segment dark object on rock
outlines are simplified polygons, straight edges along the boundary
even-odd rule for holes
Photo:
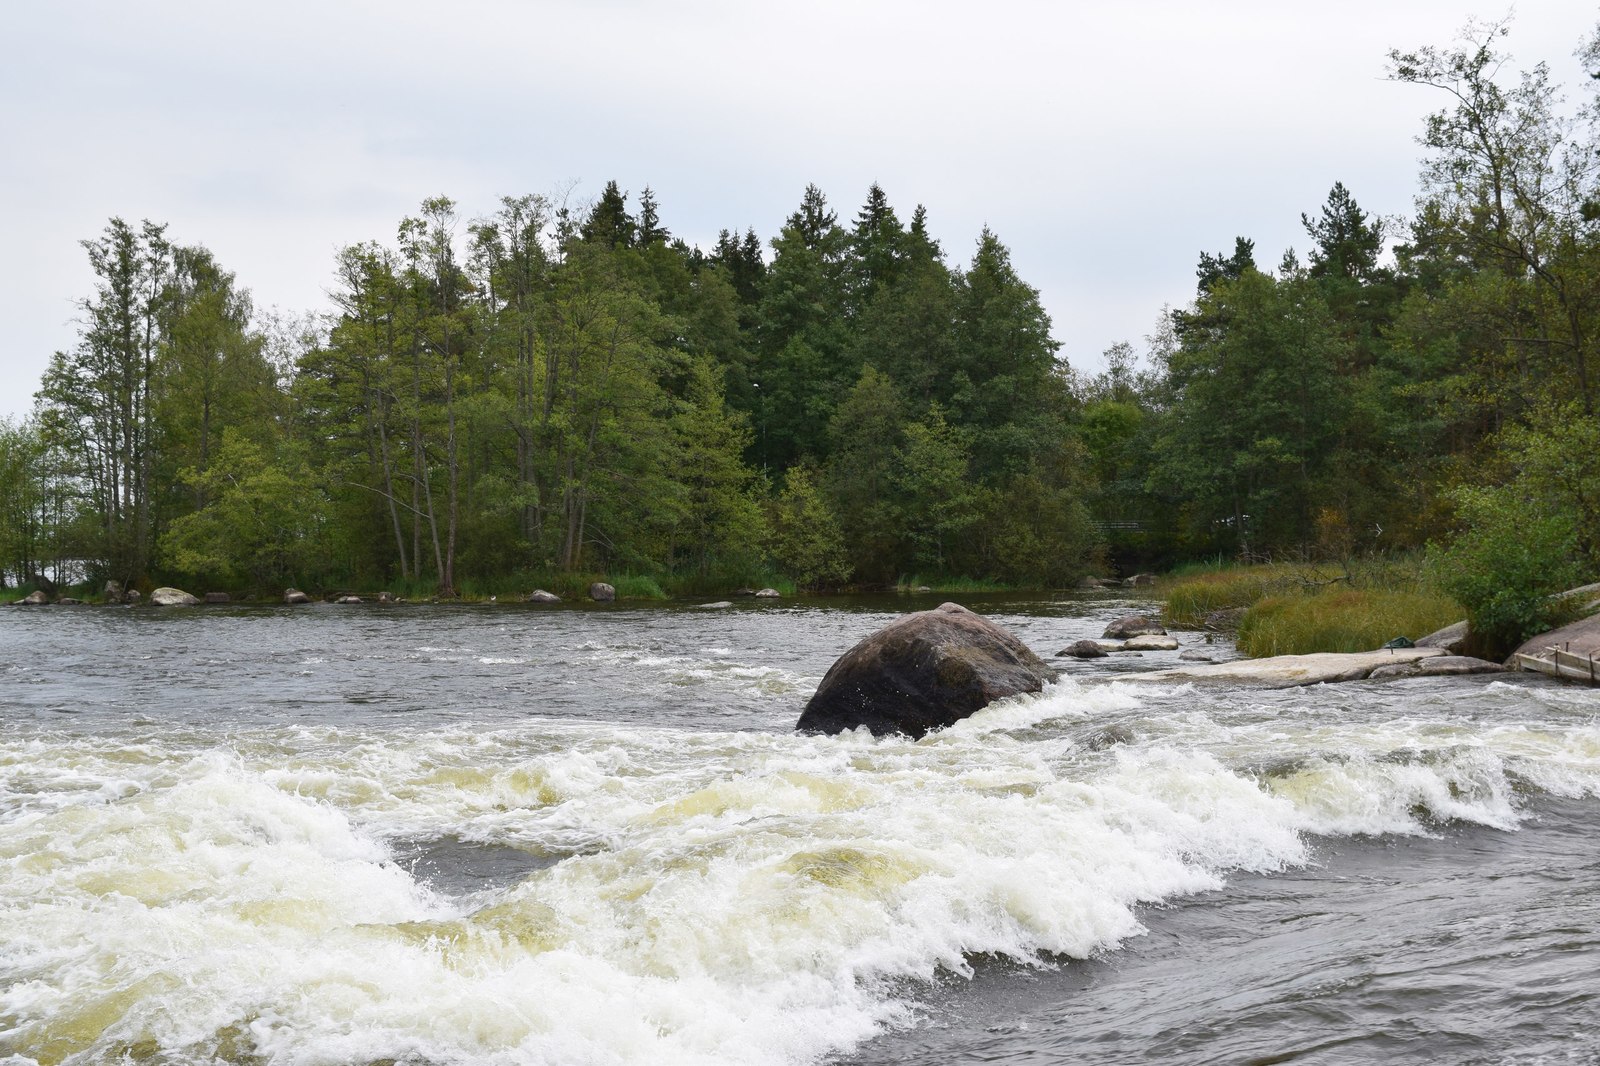
[[[203,598],[205,603],[210,604],[226,604],[231,602],[231,598],[229,594],[225,592],[207,592]]]
[[[610,602],[616,599],[616,591],[613,585],[602,582],[594,582],[589,589],[589,597],[596,602]]]
[[[540,589],[535,589],[527,598],[527,602],[534,603],[554,603],[561,602],[561,598],[557,595],[546,590]]]
[[[875,736],[901,732],[915,738],[965,718],[995,700],[1024,692],[1036,692],[1058,675],[1010,632],[957,604],[947,602],[936,609],[907,615],[862,640],[833,664],[796,724],[800,732],[835,733],[865,725]]]
[[[1504,672],[1506,668],[1500,664],[1471,657],[1452,655],[1445,655],[1378,667],[1371,672],[1369,679],[1380,680],[1409,677],[1455,676],[1462,675]]]
[[[1109,639],[1123,639],[1143,635],[1166,635],[1167,631],[1160,624],[1143,614],[1130,614],[1117,619],[1109,624],[1102,636]]]
[[[302,591],[292,587],[287,589],[284,595],[284,603],[294,605],[308,604],[312,602],[311,597]]]
[[[48,596],[41,590],[37,590],[20,600],[15,601],[17,605],[32,606],[48,605],[49,601]]]
[[[781,594],[776,589],[770,588],[764,588],[753,594],[758,598],[780,598]]]
[[[1416,647],[1415,643],[1405,636],[1398,636],[1383,644],[1381,647],[1389,650]]]
[[[186,591],[171,587],[158,587],[151,593],[150,602],[155,606],[191,606],[200,604],[199,599]]]
[[[1098,642],[1091,640],[1080,640],[1070,645],[1057,653],[1058,657],[1072,657],[1082,659],[1086,659],[1106,657],[1108,653],[1104,650]]]

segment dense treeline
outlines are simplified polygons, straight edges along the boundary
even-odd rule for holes
[[[273,345],[253,321],[248,297],[204,249],[171,244],[161,226],[116,221],[85,247],[100,284],[84,303],[80,344],[51,361],[32,424],[7,431],[7,468],[30,487],[8,527],[6,562],[26,576],[61,558],[88,558],[96,575],[137,582],[157,574],[228,586],[407,584],[454,594],[464,581],[566,572],[627,572],[709,583],[743,582],[780,572],[802,585],[890,582],[906,574],[982,574],[1013,582],[1061,583],[1084,571],[1098,551],[1072,425],[1076,400],[1036,291],[1018,278],[1004,245],[984,231],[967,265],[950,265],[918,209],[904,225],[877,186],[848,226],[813,186],[765,253],[755,233],[723,233],[709,254],[670,237],[649,188],[636,205],[613,182],[587,211],[569,212],[536,195],[504,199],[494,215],[465,222],[449,199],[430,199],[398,226],[396,242],[354,245],[337,255],[334,311],[304,337]]]
[[[393,239],[345,248],[336,258],[333,311],[295,329],[259,321],[243,288],[202,248],[172,244],[161,227],[113,222],[85,247],[99,284],[83,305],[79,345],[54,357],[30,421],[0,430],[0,558],[15,577],[81,558],[95,575],[139,582],[162,576],[235,587],[405,585],[451,593],[476,583],[563,573],[626,572],[714,586],[786,575],[803,588],[961,575],[1019,584],[1060,585],[1104,563],[1148,567],[1201,556],[1333,556],[1432,545],[1444,568],[1498,582],[1517,565],[1548,584],[1600,563],[1600,431],[1594,351],[1600,320],[1596,107],[1569,109],[1542,66],[1514,78],[1493,25],[1457,47],[1391,53],[1391,78],[1444,94],[1424,131],[1423,183],[1413,217],[1374,218],[1341,183],[1303,217],[1307,251],[1265,268],[1248,238],[1199,260],[1194,302],[1164,314],[1146,352],[1115,345],[1098,376],[1075,376],[1060,357],[1037,292],[1017,275],[1005,246],[986,230],[958,263],[931,238],[922,206],[905,223],[878,186],[846,221],[813,185],[773,239],[725,230],[709,252],[673,238],[648,187],[633,202],[615,183],[579,211],[535,195],[504,199],[491,215],[467,220],[449,199],[428,199]],[[1587,73],[1600,74],[1600,48],[1579,53]]]

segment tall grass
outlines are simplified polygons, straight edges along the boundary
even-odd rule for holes
[[[1248,608],[1240,620],[1237,639],[1240,650],[1251,657],[1320,652],[1354,652],[1374,650],[1398,636],[1414,640],[1461,620],[1462,608],[1451,598],[1438,592],[1365,589],[1350,589],[1306,595],[1281,595],[1265,597]]]
[[[1251,656],[1372,650],[1399,636],[1414,640],[1460,620],[1465,615],[1459,604],[1430,583],[1424,560],[1417,554],[1323,564],[1288,562],[1249,566],[1208,564],[1194,565],[1163,580],[1167,619],[1175,626],[1203,626],[1219,611],[1236,611],[1239,649]]]

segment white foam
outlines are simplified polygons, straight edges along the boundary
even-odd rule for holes
[[[839,1051],[914,1016],[914,980],[967,971],[975,953],[1035,962],[1092,956],[1140,933],[1139,906],[1218,887],[1233,870],[1273,871],[1307,861],[1309,834],[1428,832],[1445,818],[1513,829],[1521,817],[1517,781],[1567,796],[1600,796],[1600,732],[1592,718],[1528,723],[1406,718],[1356,724],[1286,706],[1206,704],[1193,693],[1060,683],[921,739],[716,733],[542,720],[504,729],[292,728],[246,739],[216,733],[125,748],[111,741],[41,734],[0,740],[0,1011],[10,1027],[2,1045],[26,1060],[112,1061],[154,1045],[168,1061],[210,1061],[225,1052],[299,1064],[391,1059],[443,1063],[802,1063]],[[447,836],[568,856],[552,867],[459,901],[437,895],[390,860],[389,843]]]

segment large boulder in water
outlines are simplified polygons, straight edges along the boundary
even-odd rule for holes
[[[159,587],[150,594],[150,603],[155,606],[194,606],[200,603],[199,599],[186,591],[172,587]]]
[[[1038,690],[1058,674],[1011,633],[956,603],[946,603],[933,610],[907,615],[862,640],[833,665],[802,713],[796,729],[806,732],[835,733],[865,725],[875,735],[902,733],[918,739],[931,730],[948,726],[1002,697]]]

